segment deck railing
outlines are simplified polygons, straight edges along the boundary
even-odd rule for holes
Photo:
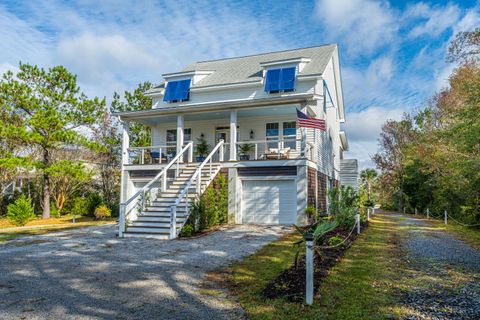
[[[168,163],[174,156],[176,152],[176,146],[157,146],[135,147],[131,147],[127,149],[128,153],[128,164],[139,164],[141,165],[146,164],[155,164]]]
[[[282,139],[273,139],[250,141],[237,141],[237,160],[241,161],[256,160],[277,160],[300,159],[305,158],[313,160],[313,145],[310,143],[304,144],[302,139],[292,138],[286,138]]]
[[[266,160],[275,160],[308,159],[314,161],[314,145],[310,142],[300,139],[291,137],[293,138],[238,141],[236,144],[236,161]],[[151,147],[133,147],[128,149],[129,153],[129,164],[160,164],[169,163],[175,156],[175,146],[153,146]],[[230,153],[231,143],[223,142],[222,147],[221,156],[219,152],[215,152],[213,156],[212,161],[216,162],[220,161],[220,157],[224,158],[227,162],[230,158]],[[187,159],[186,154],[179,160],[185,162],[193,162],[193,157]]]

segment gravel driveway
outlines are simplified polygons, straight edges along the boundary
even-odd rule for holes
[[[289,231],[290,229],[276,226],[264,227],[243,225],[223,229],[195,239],[167,241],[137,238],[117,239],[113,225],[60,232],[48,235],[25,237],[0,245],[0,319],[229,319],[241,317],[243,310],[219,298],[201,294],[200,286],[204,273],[221,267],[250,254]]]
[[[402,243],[410,265],[409,276],[417,279],[417,285],[403,293],[403,304],[413,313],[408,319],[480,319],[480,253],[469,245],[451,234],[436,228],[427,221],[398,215],[401,220],[401,225],[407,229],[407,236],[403,238]]]

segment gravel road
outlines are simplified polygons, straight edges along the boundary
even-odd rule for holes
[[[217,296],[203,295],[200,287],[204,273],[216,269],[250,254],[290,230],[282,227],[237,226],[220,230],[195,239],[166,241],[138,238],[116,239],[113,225],[60,232],[48,235],[25,237],[0,245],[0,319],[229,319],[242,317],[242,309]]]
[[[410,266],[410,277],[416,277],[418,285],[404,292],[403,303],[413,314],[405,319],[480,319],[480,253],[469,245],[451,234],[432,226],[429,222],[412,217],[399,216],[401,225],[407,229],[407,236],[403,237],[402,244],[407,255]]]

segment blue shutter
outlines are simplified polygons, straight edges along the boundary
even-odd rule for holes
[[[279,88],[281,90],[293,90],[294,88],[295,74],[296,69],[295,67],[291,67],[289,68],[285,68],[281,69],[280,83]]]
[[[281,69],[272,69],[267,71],[265,86],[265,90],[266,92],[277,91],[279,90],[279,81]]]
[[[177,81],[171,81],[167,83],[167,85],[163,101],[170,101],[175,100],[175,94],[177,89],[178,83]]]
[[[294,89],[295,76],[296,72],[296,67],[288,67],[290,68],[274,69],[267,70],[265,86],[265,91],[268,92],[284,90],[289,91]]]
[[[178,81],[177,93],[176,97],[178,98],[175,100],[188,100],[189,96],[189,92],[190,84],[191,80],[189,78],[188,80],[184,80]]]
[[[168,82],[167,85],[163,101],[169,101],[188,100],[189,96],[189,91],[191,80],[187,79],[188,80],[172,81]]]

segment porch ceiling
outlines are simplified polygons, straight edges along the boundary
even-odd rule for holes
[[[295,110],[298,105],[281,105],[283,106],[260,107],[245,109],[238,109],[237,113],[237,117],[242,118],[264,116],[296,115]],[[225,111],[214,111],[198,113],[184,113],[184,121],[197,121],[219,119],[229,119],[230,115],[230,109]],[[148,125],[155,125],[165,123],[175,123],[177,120],[177,115],[153,116],[135,119],[134,121]]]

